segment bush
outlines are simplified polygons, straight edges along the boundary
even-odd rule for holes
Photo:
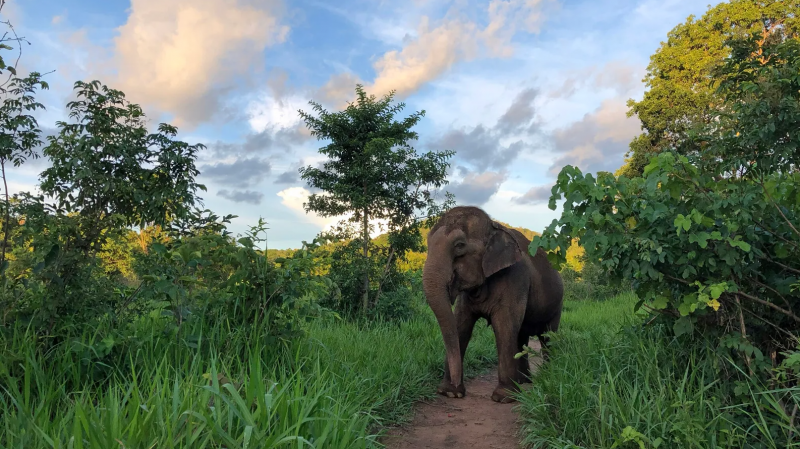
[[[679,336],[686,334],[716,338],[752,371],[769,370],[782,362],[783,354],[796,346],[799,318],[795,311],[800,305],[800,233],[795,223],[800,223],[800,141],[796,132],[800,122],[800,40],[759,42],[760,36],[732,43],[732,55],[718,74],[726,107],[717,110],[710,126],[700,122],[681,145],[681,153],[665,152],[652,159],[641,178],[616,177],[608,173],[584,174],[570,165],[561,170],[549,204],[554,209],[556,199],[565,198],[564,211],[531,246],[531,251],[541,246],[550,252],[549,256],[558,266],[564,262],[563,250],[577,237],[589,258],[610,270],[615,281],[630,281],[644,306],[651,310]]]
[[[631,313],[636,297],[625,295],[601,303],[583,302],[566,304],[561,329],[551,337],[549,362],[539,369],[531,388],[519,393],[523,441],[529,447],[611,448],[660,447],[705,448],[777,448],[792,447],[793,421],[790,411],[800,405],[800,390],[796,387],[788,390],[769,386],[739,369],[734,361],[721,354],[717,344],[711,340],[672,336],[668,327],[657,323],[642,327],[644,313],[635,318]]]
[[[418,309],[422,306],[427,308],[422,287],[422,281],[421,270],[416,271],[400,272],[400,280],[399,285],[393,285],[391,290],[381,294],[370,311],[370,317],[374,319],[393,321],[391,320],[408,320],[416,313],[420,313]]]
[[[345,231],[339,234],[327,234],[323,237],[330,243],[318,248],[315,254],[320,263],[320,268],[337,288],[337,293],[323,298],[321,304],[349,318],[378,318],[387,320],[406,319],[410,316],[412,298],[421,292],[420,271],[400,270],[403,260],[398,260],[390,246],[369,242],[369,258],[363,258],[362,240],[351,232]],[[363,275],[365,271],[369,271],[369,302],[365,311],[362,303],[363,284]]]
[[[590,261],[583,257],[579,261],[582,268],[579,272],[569,266],[564,266],[561,271],[562,279],[564,283],[564,299],[568,301],[589,300],[606,300],[627,291],[631,290],[630,284],[626,283],[615,284],[612,280],[610,271],[598,263]]]

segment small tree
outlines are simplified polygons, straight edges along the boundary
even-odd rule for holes
[[[368,96],[361,85],[356,85],[357,100],[339,112],[328,112],[318,103],[311,101],[316,117],[301,110],[300,114],[313,135],[330,143],[318,151],[330,158],[319,168],[308,166],[300,169],[301,178],[310,186],[322,190],[325,194],[312,194],[303,208],[325,216],[335,216],[352,213],[351,221],[360,225],[362,256],[365,261],[369,260],[370,220],[387,220],[390,234],[391,254],[404,256],[408,250],[421,244],[418,215],[421,210],[425,216],[434,215],[451,203],[451,197],[443,204],[436,203],[432,192],[446,184],[447,160],[454,152],[429,152],[419,155],[409,143],[419,137],[411,129],[424,116],[424,111],[417,112],[402,120],[395,120],[396,115],[404,108],[405,103],[393,104],[394,91],[379,100],[373,95]],[[370,270],[365,269],[362,275],[362,311],[369,307]],[[387,265],[393,263],[390,255]]]
[[[188,217],[198,199],[196,192],[206,188],[194,180],[199,173],[195,165],[196,153],[205,147],[201,144],[191,145],[174,139],[178,128],[164,123],[159,124],[157,133],[150,133],[146,126],[146,117],[139,105],[128,102],[121,91],[111,89],[97,81],[87,83],[79,81],[74,84],[78,99],[67,104],[73,123],[58,122],[59,133],[48,138],[49,142],[44,151],[53,164],[41,174],[41,190],[56,199],[58,207],[68,213],[75,212],[81,217],[84,236],[81,247],[85,250],[99,250],[103,242],[101,231],[106,228],[141,226],[151,223],[163,226],[173,220]]]
[[[58,122],[59,133],[49,137],[43,152],[51,160],[51,166],[40,174],[42,192],[56,201],[54,205],[46,204],[44,197],[21,193],[14,213],[24,220],[14,248],[32,247],[33,270],[21,278],[23,283],[39,286],[38,294],[25,285],[15,287],[16,292],[26,296],[25,303],[35,305],[32,311],[51,328],[64,317],[102,313],[114,302],[109,279],[99,274],[99,255],[109,239],[130,228],[148,223],[163,225],[192,216],[191,209],[199,199],[195,192],[206,189],[196,182],[195,157],[202,145],[192,145],[175,140],[176,128],[162,123],[155,134],[148,131],[145,116],[140,107],[127,101],[122,92],[109,88],[96,81],[89,83],[75,82],[78,100],[67,103],[73,123]]]
[[[0,272],[4,271],[7,265],[8,241],[12,226],[10,221],[11,207],[7,181],[7,162],[11,162],[16,168],[28,159],[38,157],[34,149],[41,144],[41,129],[32,114],[38,109],[44,109],[43,105],[35,100],[34,94],[37,88],[48,89],[48,84],[41,80],[41,73],[33,72],[23,78],[18,78],[16,67],[22,53],[22,43],[29,43],[25,38],[17,35],[10,21],[1,22],[10,29],[0,37],[0,50],[15,50],[11,45],[17,45],[17,57],[10,66],[0,54],[0,77],[8,71],[8,78],[0,84],[0,95],[2,102],[0,109],[0,175],[3,181],[4,196],[3,231],[2,246],[0,250]],[[0,0],[0,12],[5,5],[5,1]]]

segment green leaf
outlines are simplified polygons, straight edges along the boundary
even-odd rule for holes
[[[172,281],[168,279],[162,279],[154,284],[153,288],[157,291],[164,292],[173,285]]]
[[[691,333],[693,331],[694,325],[688,317],[684,316],[679,318],[674,322],[673,326],[673,330],[676,336],[680,337],[679,336]]]
[[[663,296],[657,296],[653,302],[652,303],[652,307],[657,310],[661,310],[666,309],[669,303],[669,299],[667,297]]]
[[[741,240],[739,236],[738,235],[736,240],[728,238],[728,243],[732,246],[741,249],[746,252],[750,252],[751,248],[751,245]]]
[[[727,289],[727,284],[725,283],[721,283],[719,284],[711,285],[710,288],[711,298],[715,299],[719,299],[722,293],[726,291]]]
[[[56,259],[60,253],[60,247],[58,244],[54,244],[50,249],[44,259],[45,266],[51,266]]]
[[[680,235],[681,229],[688,231],[691,227],[691,220],[687,217],[682,214],[678,214],[673,223],[673,224],[677,229],[677,234]]]

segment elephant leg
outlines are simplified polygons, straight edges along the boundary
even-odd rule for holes
[[[518,364],[518,371],[521,377],[521,383],[530,383],[531,374],[528,354],[525,354],[517,360]],[[524,331],[520,331],[517,343],[517,351],[518,353],[523,351],[523,346],[528,345],[530,338],[530,334]]]
[[[463,301],[459,299],[456,305],[455,312],[459,341],[460,355],[463,367],[463,362],[465,354],[473,332],[474,326],[477,321],[478,317],[467,308]],[[449,366],[445,358],[444,369],[444,377],[440,385],[437,390],[437,393],[453,398],[455,397],[459,398],[464,397],[466,393],[463,378],[463,370],[462,377],[459,387],[453,387]]]
[[[517,351],[522,318],[522,314],[507,310],[501,310],[492,319],[498,354],[498,378],[499,382],[492,395],[492,400],[504,403],[515,401],[510,395],[520,390],[516,384],[522,382],[522,377],[520,373],[518,360],[514,358]]]
[[[550,357],[548,345],[549,339],[544,333],[549,332],[555,332],[559,329],[561,315],[561,311],[559,311],[556,316],[549,321],[544,327],[544,331],[537,334],[538,339],[540,340],[542,357],[543,361],[546,362],[550,359]]]

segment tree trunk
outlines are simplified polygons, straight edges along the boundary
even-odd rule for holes
[[[363,281],[362,312],[366,313],[369,303],[369,257],[368,253],[369,243],[368,220],[368,213],[366,207],[363,212],[363,230],[362,228],[364,266]]]
[[[3,229],[2,252],[0,255],[0,273],[4,271],[2,267],[5,263],[6,257],[6,248],[8,244],[10,225],[10,203],[5,170],[5,159],[0,157],[0,170],[2,174],[5,200],[5,210],[3,222]]]

